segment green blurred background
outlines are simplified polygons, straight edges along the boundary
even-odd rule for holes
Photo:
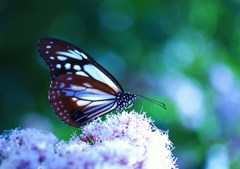
[[[151,0],[146,1],[134,0],[126,0],[118,1],[114,0],[70,1],[34,1],[30,0],[16,1],[1,0],[0,5],[0,76],[1,80],[0,87],[0,127],[1,133],[6,130],[18,127],[33,127],[53,131],[60,139],[67,139],[75,129],[62,123],[53,112],[49,104],[47,97],[50,81],[48,69],[37,52],[37,40],[44,37],[52,37],[68,41],[85,50],[115,76],[127,91],[140,94],[166,103],[168,110],[166,111],[157,106],[143,100],[139,101],[144,105],[144,111],[155,120],[156,125],[163,130],[169,130],[170,139],[174,144],[173,154],[178,157],[177,163],[181,169],[209,169],[213,168],[222,169],[240,169],[240,90],[239,86],[240,74],[240,0],[204,0],[200,1],[194,0],[177,1]]]

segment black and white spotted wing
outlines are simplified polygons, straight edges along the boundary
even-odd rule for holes
[[[50,70],[50,74],[53,81],[58,75],[65,74],[76,74],[93,78],[107,84],[113,86],[111,87],[117,88],[123,91],[122,87],[120,85],[116,79],[93,59],[87,54],[77,47],[71,44],[61,40],[55,39],[46,38],[39,41],[39,50],[40,54],[43,58],[48,66]]]
[[[52,81],[49,93],[49,100],[55,112],[62,121],[72,126],[79,127],[84,125],[88,122],[113,110],[120,111],[130,106],[137,97],[135,94],[126,93],[115,78],[87,54],[72,44],[56,39],[46,38],[39,41],[39,52],[49,68]]]

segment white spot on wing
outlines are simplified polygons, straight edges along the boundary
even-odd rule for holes
[[[62,65],[58,64],[57,63],[56,68],[60,69],[62,67],[60,66]]]
[[[92,86],[91,84],[84,82],[83,85],[89,88],[93,87]]]
[[[68,57],[79,60],[82,60],[82,56],[77,53],[76,52],[72,50],[68,50],[68,52],[58,51],[55,53],[57,54]]]
[[[99,100],[108,100],[106,99],[115,100],[116,98],[116,96],[114,95],[109,94],[96,89],[87,88],[89,89],[82,91],[80,91],[75,93],[75,97],[83,99],[96,101]]]
[[[47,45],[46,48],[49,49],[52,47],[49,45]]]
[[[110,86],[114,89],[115,89],[115,90],[119,88],[114,84],[112,80],[110,79],[96,67],[92,65],[88,64],[86,65],[84,65],[84,67],[85,71],[89,73],[91,76],[97,80],[101,81],[101,82],[105,83]]]
[[[73,68],[74,70],[79,71],[81,70],[81,67],[78,65],[74,65]]]
[[[63,56],[57,56],[58,60],[63,61],[67,60],[67,58]]]
[[[80,53],[83,58],[87,59],[88,58],[84,53]]]
[[[74,53],[75,52],[80,55],[81,54],[78,50],[74,49]]]
[[[86,90],[86,87],[81,86],[71,85],[70,90],[77,91],[81,91]]]
[[[90,107],[104,105],[105,103],[105,105],[109,104],[113,102],[111,99],[110,101],[108,100],[106,101],[97,101],[93,102],[88,106]]]
[[[54,60],[54,57],[52,56],[49,57],[51,58],[49,59]]]
[[[66,63],[65,66],[66,69],[70,69],[71,65],[70,63]]]
[[[60,88],[62,88],[66,85],[63,83],[62,83],[60,84]]]
[[[88,75],[81,71],[77,72],[75,74],[88,77]]]
[[[85,106],[89,104],[90,102],[91,101],[80,100],[78,102],[77,100],[77,105],[80,106]]]
[[[74,101],[74,102],[78,100],[78,99],[74,97],[73,96],[72,101]]]

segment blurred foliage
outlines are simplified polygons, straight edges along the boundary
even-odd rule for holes
[[[154,119],[157,126],[164,130],[169,130],[170,138],[173,142],[175,147],[174,153],[178,158],[179,167],[184,169],[203,168],[208,169],[212,168],[231,169],[240,168],[240,91],[239,86],[240,66],[240,1],[233,0],[171,1],[150,0],[146,1],[133,0],[127,1],[108,0],[80,1],[32,1],[28,0],[18,1],[1,0],[0,5],[0,15],[1,19],[0,32],[0,75],[1,79],[0,96],[0,131],[21,127],[33,127],[52,131],[61,138],[67,139],[73,131],[78,130],[62,123],[53,112],[47,99],[47,92],[49,88],[50,80],[48,69],[37,52],[37,40],[44,37],[53,37],[68,41],[84,49],[116,77],[127,91],[138,93],[156,100],[160,100],[167,104],[168,110],[166,111],[155,105],[144,100],[139,101],[143,106],[148,115]]]

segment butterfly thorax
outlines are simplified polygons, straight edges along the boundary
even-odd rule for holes
[[[116,98],[117,107],[116,110],[118,112],[126,108],[130,107],[137,98],[137,95],[136,94],[132,94],[127,92],[122,92],[124,93],[119,93]]]

